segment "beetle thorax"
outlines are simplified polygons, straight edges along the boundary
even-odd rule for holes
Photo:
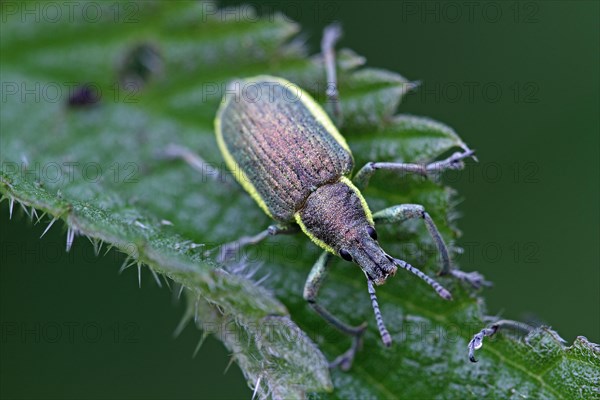
[[[396,267],[381,248],[376,240],[370,237],[368,233],[373,224],[370,215],[368,208],[357,189],[344,180],[338,182],[321,186],[308,197],[302,209],[297,212],[297,219],[305,233],[319,245],[338,256],[342,250],[351,256],[353,261],[357,263],[365,273],[369,279],[378,284],[383,283],[388,276],[395,273]]]

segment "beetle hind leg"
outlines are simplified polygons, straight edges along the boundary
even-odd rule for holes
[[[305,284],[303,297],[315,311],[319,315],[338,330],[352,337],[352,344],[350,348],[329,364],[330,368],[339,367],[343,370],[348,370],[351,366],[354,358],[359,349],[362,347],[363,335],[366,329],[366,323],[356,326],[349,325],[341,321],[316,302],[316,298],[319,290],[326,276],[327,269],[327,265],[332,256],[329,252],[323,252],[313,267],[309,275]]]
[[[433,220],[422,205],[414,204],[403,204],[387,208],[373,214],[373,218],[376,223],[392,223],[403,222],[410,219],[422,219],[440,255],[442,267],[438,275],[450,275],[460,280],[469,284],[475,288],[479,288],[483,286],[489,286],[492,284],[485,280],[481,274],[477,272],[465,272],[453,267],[451,261],[448,249],[442,236],[436,226]]]

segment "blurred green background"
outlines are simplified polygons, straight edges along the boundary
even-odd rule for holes
[[[533,319],[553,326],[569,343],[579,334],[600,343],[599,193],[600,189],[599,2],[484,2],[480,3],[399,1],[395,2],[303,2],[251,1],[262,15],[279,9],[303,25],[302,35],[312,52],[317,52],[323,27],[334,20],[342,22],[345,34],[340,44],[366,57],[369,65],[396,71],[423,84],[401,104],[400,112],[428,116],[453,126],[467,143],[477,150],[480,163],[470,163],[466,171],[446,177],[464,199],[460,204],[463,254],[458,260],[464,269],[482,271],[496,285],[484,293],[490,313],[513,319]],[[71,253],[64,253],[65,231],[56,225],[40,240],[44,226],[32,226],[19,210],[9,222],[7,202],[0,206],[0,396],[6,398],[235,398],[252,396],[235,364],[224,374],[229,358],[219,342],[209,338],[194,360],[191,354],[201,334],[189,327],[174,341],[171,335],[183,311],[183,304],[174,302],[168,289],[159,289],[146,272],[140,291],[134,271],[116,274],[124,258],[114,252],[97,259],[88,240],[77,238]],[[225,5],[244,4],[226,0]]]

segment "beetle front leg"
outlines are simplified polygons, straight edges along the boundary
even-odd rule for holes
[[[274,236],[280,234],[293,234],[299,232],[299,227],[296,225],[287,225],[283,226],[275,225],[271,225],[266,229],[255,235],[242,237],[235,241],[224,244],[218,247],[219,253],[217,260],[218,262],[223,263],[230,260],[234,256],[240,252],[243,247],[250,245],[254,245],[259,243],[263,240],[270,236]],[[210,253],[211,249],[205,253],[206,254]]]
[[[362,336],[364,333],[367,325],[364,323],[356,327],[347,324],[341,321],[320,305],[316,303],[316,298],[319,290],[326,276],[327,269],[327,265],[332,256],[329,252],[323,252],[311,270],[305,284],[303,297],[320,316],[337,329],[342,332],[353,337],[352,345],[349,350],[337,357],[334,361],[330,363],[331,369],[338,366],[343,370],[348,370],[351,366],[355,355],[362,344]]]
[[[477,272],[470,272],[468,273],[452,267],[449,252],[444,240],[431,217],[422,205],[412,204],[403,204],[387,208],[373,214],[374,223],[400,223],[410,219],[422,219],[430,235],[434,242],[441,257],[442,265],[439,275],[444,275],[449,274],[460,280],[468,283],[476,288],[483,286],[489,286],[490,282],[486,281],[482,275]]]
[[[361,190],[365,189],[368,185],[370,179],[376,170],[388,170],[419,175],[426,177],[434,173],[438,173],[444,170],[452,169],[456,170],[464,168],[464,162],[463,160],[474,155],[474,151],[467,148],[462,152],[457,152],[445,159],[427,164],[387,162],[369,162],[362,167],[353,178],[353,183]]]

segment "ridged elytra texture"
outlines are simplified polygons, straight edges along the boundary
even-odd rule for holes
[[[321,122],[312,110],[307,107],[307,102],[315,103],[306,93],[282,80],[265,78],[236,82],[238,93],[228,96],[217,117],[223,142],[236,165],[231,167],[239,171],[233,171],[238,180],[247,179],[257,192],[251,193],[261,206],[267,207],[272,217],[280,222],[290,222],[294,220],[294,215],[304,204],[309,195],[322,185],[336,182],[343,176],[349,174],[353,167],[352,155],[343,144]],[[246,174],[240,177],[240,171]]]

